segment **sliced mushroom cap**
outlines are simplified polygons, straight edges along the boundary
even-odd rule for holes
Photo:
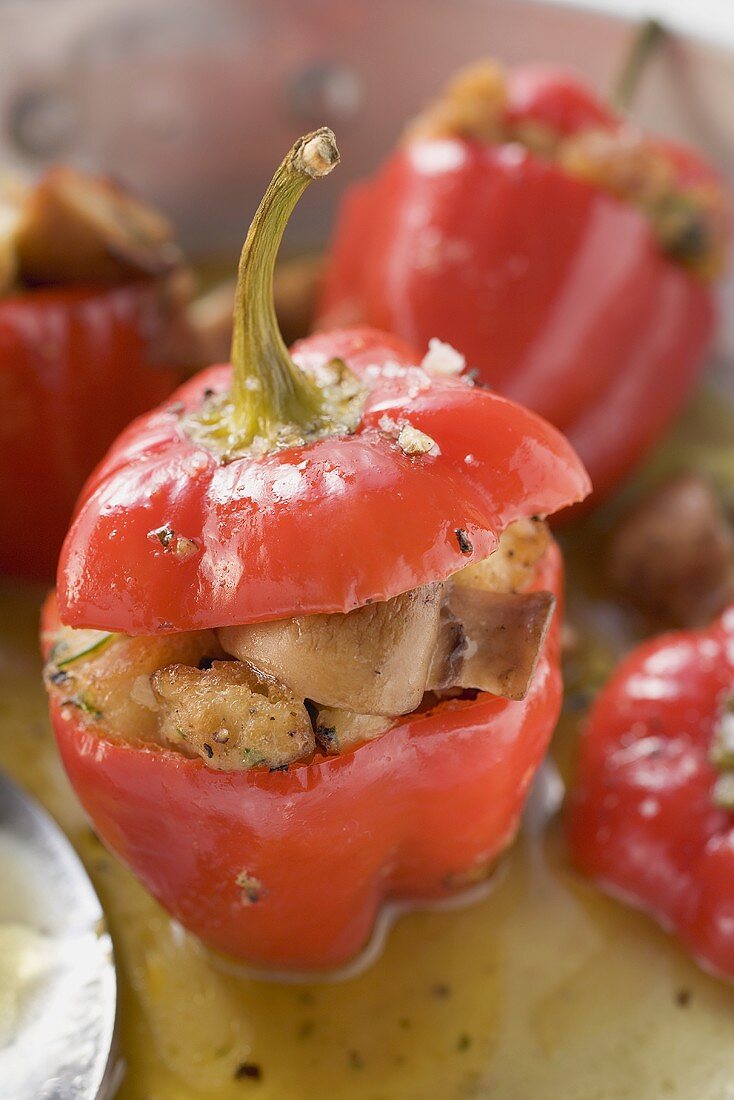
[[[384,733],[392,723],[390,719],[381,715],[360,714],[338,708],[322,707],[318,711],[315,727],[316,740],[323,751],[332,756],[346,751],[355,745],[372,740]]]
[[[468,644],[464,626],[451,609],[447,594],[441,610],[439,637],[433,656],[426,687],[427,691],[440,691],[459,686],[459,680],[463,667]]]
[[[554,596],[550,592],[506,593],[452,586],[449,592],[442,622],[441,642],[436,651],[429,679],[429,689],[438,691],[457,687],[484,691],[513,700],[522,699],[527,693],[552,616],[555,602]]]
[[[112,181],[87,175],[65,166],[58,166],[50,169],[34,188],[29,191],[17,235],[18,264],[22,279],[33,285],[76,283],[113,283],[139,276],[157,276],[170,272],[180,261],[170,223],[149,206],[133,197]]]
[[[665,625],[692,626],[705,624],[734,600],[734,532],[710,483],[699,474],[681,474],[665,483],[646,497],[623,518],[609,545],[606,564],[610,582],[631,604]]]
[[[163,740],[186,754],[201,757],[209,767],[221,770],[241,770],[256,766],[279,768],[311,755],[315,745],[312,724],[302,700],[296,699],[283,684],[240,661],[213,662],[212,667],[204,670],[178,665],[158,670],[151,679],[154,694],[159,707],[159,729]]]
[[[322,614],[219,629],[218,636],[226,652],[285,682],[296,696],[312,698],[324,705],[374,715],[396,715],[409,712],[418,706],[424,693],[432,658],[438,640],[443,584],[433,584],[410,591],[384,602],[370,604],[345,614]]]

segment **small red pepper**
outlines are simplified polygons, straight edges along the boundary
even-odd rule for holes
[[[52,700],[51,717],[62,760],[75,791],[101,837],[170,913],[209,945],[258,967],[289,970],[326,970],[344,965],[366,946],[383,903],[390,899],[415,901],[447,897],[486,878],[515,835],[530,783],[544,756],[560,710],[562,688],[559,669],[558,622],[555,617],[526,699],[513,702],[482,693],[473,701],[456,701],[400,720],[381,737],[340,756],[317,756],[284,772],[258,768],[236,773],[215,771],[176,752],[110,739],[101,727]],[[563,565],[555,545],[538,579],[538,587],[561,595]],[[53,629],[53,608],[46,613],[46,633]]]
[[[596,497],[608,492],[658,439],[682,405],[704,363],[714,327],[714,305],[710,281],[721,269],[726,232],[726,199],[714,171],[691,151],[638,134],[572,76],[542,67],[518,68],[503,75],[489,65],[469,71],[409,134],[373,177],[347,193],[336,229],[319,317],[319,328],[363,321],[396,333],[420,348],[433,336],[458,348],[483,381],[548,418],[567,435],[588,467]]]
[[[61,557],[57,609],[65,624],[146,635],[351,610],[445,577],[491,552],[507,524],[578,501],[588,490],[588,478],[570,447],[555,429],[530,412],[459,379],[430,376],[402,342],[369,329],[347,330],[304,340],[288,355],[276,328],[271,299],[273,265],[285,218],[311,176],[325,175],[338,158],[331,131],[320,131],[296,144],[265,195],[243,250],[233,338],[233,364],[206,369],[177,392],[172,403],[141,418],[124,433],[86,486]],[[68,774],[100,834],[172,914],[209,944],[263,967],[321,969],[343,964],[365,945],[383,900],[443,897],[485,873],[514,835],[527,789],[551,736],[560,700],[558,629],[554,619],[527,696],[516,703],[476,692],[397,719],[383,736],[335,758],[320,754],[280,772],[262,766],[225,773],[157,744],[116,740],[99,721],[50,688],[53,725]],[[559,552],[553,543],[538,567],[535,585],[560,596],[562,570]],[[407,425],[424,446],[417,454],[399,444]],[[53,632],[56,609],[47,608],[46,635]]]
[[[628,657],[597,700],[582,739],[578,772],[569,807],[568,833],[574,862],[606,891],[649,912],[664,928],[672,930],[705,968],[734,979],[734,631],[734,607],[706,629],[667,634],[643,644]]]
[[[61,211],[51,230],[45,222],[31,224],[33,252],[23,253],[18,273],[0,307],[0,573],[42,577],[52,576],[75,501],[85,480],[118,432],[136,415],[160,402],[182,378],[182,371],[173,364],[172,348],[182,316],[178,295],[168,277],[146,276],[142,263],[125,266],[118,258],[84,255],[70,213]],[[59,168],[44,176],[28,200],[31,214],[38,197],[71,180],[81,188],[111,190],[107,185]],[[70,233],[61,240],[57,252],[51,234],[63,226]]]

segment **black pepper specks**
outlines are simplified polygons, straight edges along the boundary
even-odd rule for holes
[[[236,885],[241,889],[241,901],[243,905],[247,907],[257,903],[263,898],[266,892],[261,881],[249,873],[248,869],[243,869],[238,875],[236,879]]]
[[[465,529],[458,528],[454,531],[461,554],[470,555],[473,551],[473,545]]]
[[[328,726],[317,724],[314,730],[317,743],[325,752],[330,753],[337,751],[337,743],[336,728],[333,726]]]
[[[169,523],[148,532],[147,538],[152,541],[158,541],[165,551],[168,549],[174,538],[174,531]]]
[[[236,1068],[233,1075],[235,1080],[243,1080],[247,1079],[261,1081],[263,1076],[262,1068],[259,1064],[252,1062],[242,1062]]]
[[[153,529],[147,533],[147,539],[160,545],[166,554],[171,554],[178,559],[185,560],[196,554],[199,550],[199,546],[196,540],[176,533],[169,522],[160,527]]]

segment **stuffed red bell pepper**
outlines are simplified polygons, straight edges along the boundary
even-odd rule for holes
[[[724,265],[728,213],[724,190],[713,169],[691,151],[641,133],[567,74],[535,66],[507,71],[487,63],[466,71],[418,121],[374,177],[349,191],[338,222],[320,311],[319,328],[365,322],[393,331],[420,348],[433,336],[461,350],[480,379],[543,415],[565,432],[588,467],[596,496],[608,492],[658,438],[680,408],[704,362],[714,326],[712,284]]]
[[[364,327],[313,337],[287,351],[278,331],[271,299],[275,255],[288,214],[311,178],[326,175],[338,158],[332,132],[325,129],[298,141],[278,171],[253,221],[240,261],[231,365],[210,367],[178,390],[171,402],[130,425],[87,485],[61,555],[56,604],[46,610],[47,679],[54,727],[67,772],[100,834],[183,925],[215,947],[260,966],[319,970],[344,963],[364,947],[384,899],[442,897],[485,875],[514,835],[525,795],[554,727],[560,699],[555,604],[561,593],[561,560],[541,517],[583,497],[588,490],[587,474],[563,436],[533,414],[454,375],[433,375],[401,341]]]
[[[183,377],[174,365],[173,346],[181,319],[183,302],[179,255],[172,243],[170,226],[163,218],[107,181],[88,177],[66,167],[51,168],[33,188],[5,188],[0,205],[0,573],[52,576],[75,501],[84,481],[117,434],[133,416],[161,401]]]
[[[732,607],[706,629],[668,634],[643,644],[625,661],[597,701],[583,737],[576,786],[570,803],[569,836],[575,862],[607,891],[648,911],[664,928],[672,930],[705,968],[734,979],[734,611]]]

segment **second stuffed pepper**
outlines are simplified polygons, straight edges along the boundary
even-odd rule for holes
[[[85,480],[120,430],[136,415],[160,402],[184,378],[178,353],[189,293],[188,279],[168,221],[107,179],[89,176],[64,166],[50,167],[34,187],[0,186],[0,573],[52,577],[75,501]]]
[[[426,110],[373,178],[351,188],[344,201],[333,244],[320,313],[320,328],[359,322],[383,326],[421,347],[432,336],[458,347],[484,382],[540,413],[566,433],[588,467],[597,496],[608,492],[656,442],[683,404],[703,366],[714,328],[713,282],[721,273],[727,250],[729,203],[722,183],[711,166],[692,150],[641,132],[570,75],[536,65],[507,70],[486,62],[461,73],[438,101]]]

